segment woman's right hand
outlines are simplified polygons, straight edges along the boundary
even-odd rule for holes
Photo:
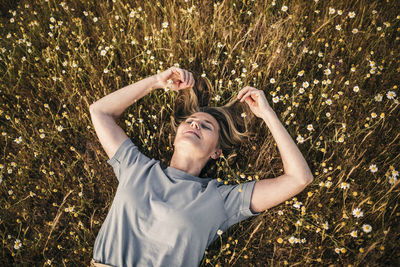
[[[253,87],[247,86],[240,90],[238,94],[237,99],[240,99],[240,103],[241,102],[245,101],[247,103],[254,115],[260,118],[264,115],[266,111],[272,110],[271,106],[269,104],[263,91],[255,88]]]
[[[170,88],[171,90],[178,91],[186,88],[193,87],[195,83],[195,81],[192,73],[186,70],[176,67],[171,67],[166,70],[162,72],[155,75],[157,79],[157,84],[159,88]]]

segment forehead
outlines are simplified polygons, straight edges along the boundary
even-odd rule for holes
[[[211,115],[207,113],[203,112],[196,112],[191,115],[188,117],[193,117],[199,119],[201,119],[205,121],[209,121],[213,126],[218,128],[219,126],[217,120]]]

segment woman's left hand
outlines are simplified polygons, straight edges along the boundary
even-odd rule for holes
[[[166,70],[162,72],[155,75],[157,79],[157,86],[160,88],[169,88],[175,91],[179,91],[179,90],[191,87],[193,87],[195,83],[192,73],[186,70],[179,68],[175,67],[171,67]]]
[[[240,90],[238,94],[237,99],[240,99],[240,103],[241,102],[245,101],[248,105],[255,116],[256,116],[262,119],[266,111],[272,110],[271,106],[269,104],[263,91],[255,88],[253,87],[247,86]]]

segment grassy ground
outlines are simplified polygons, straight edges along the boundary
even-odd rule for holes
[[[341,1],[159,1],[63,1],[4,1],[2,5],[0,40],[0,146],[3,156],[0,163],[0,261],[3,266],[16,265],[82,266],[89,264],[95,239],[112,201],[118,184],[92,126],[87,106],[107,94],[174,65],[206,74],[215,84],[214,99],[210,105],[222,105],[228,97],[248,85],[264,90],[269,102],[298,145],[314,174],[315,180],[298,196],[257,216],[233,226],[206,250],[201,266],[329,265],[338,266],[389,266],[399,264],[399,194],[400,145],[398,88],[400,80],[399,52],[400,10],[398,1],[369,1],[363,0]],[[151,93],[127,109],[118,122],[146,155],[165,161],[171,157],[171,150],[163,152],[170,144],[167,133],[160,131],[169,120],[175,92],[160,90]],[[264,123],[253,142],[244,145],[235,165],[229,167],[221,160],[218,176],[232,184],[282,175],[282,164],[274,140]]]

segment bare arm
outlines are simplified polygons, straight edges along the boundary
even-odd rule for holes
[[[101,144],[110,159],[115,153],[120,146],[128,137],[120,126],[116,122],[117,119],[124,111],[128,107],[136,101],[149,93],[153,87],[157,86],[156,82],[157,80],[155,76],[151,76],[132,84],[124,87],[104,97],[92,104],[89,108],[93,124],[97,135]]]
[[[305,179],[301,182],[307,183],[311,181],[313,176],[311,171],[308,165],[301,152],[298,148],[289,134],[278,118],[275,112],[271,109],[266,109],[262,117],[271,132],[278,147],[282,160],[285,174],[290,175],[299,179]]]
[[[133,84],[124,87],[107,95],[99,100],[90,105],[90,109],[92,113],[92,111],[108,115],[115,119],[119,118],[122,113],[131,105],[141,98],[148,94],[151,90],[158,87],[157,83],[157,79],[155,75],[153,75],[139,81]]]
[[[256,182],[253,191],[250,204],[250,209],[256,212],[260,212],[277,205],[301,192],[313,179],[312,173],[308,165],[301,152],[287,131],[278,118],[266,99],[263,91],[247,86],[239,92],[238,97],[242,101],[246,101],[252,111],[257,117],[262,118],[267,125],[273,136],[276,142],[283,162],[284,174],[275,178],[264,179]]]
[[[194,80],[191,73],[185,70],[179,68],[171,67],[165,71],[156,75],[150,76],[135,83],[124,87],[104,97],[90,105],[89,109],[94,127],[98,137],[109,158],[113,156],[122,143],[128,138],[124,131],[116,122],[116,121],[125,110],[126,109],[141,98],[145,96],[153,89],[157,89],[165,87],[167,85],[174,90],[179,90],[194,84]],[[172,80],[173,84],[169,85],[167,84],[168,79]]]

